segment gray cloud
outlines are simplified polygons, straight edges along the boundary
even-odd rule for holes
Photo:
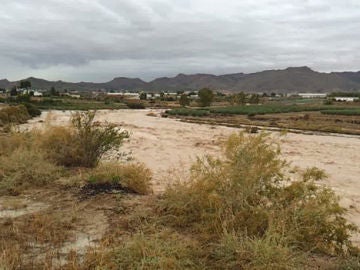
[[[293,0],[245,0],[241,1],[199,0],[19,0],[2,0],[0,12],[0,77],[6,77],[13,80],[28,76],[75,81],[106,81],[116,76],[129,76],[149,79],[159,76],[170,76],[180,73],[208,72],[218,74],[232,72],[252,72],[266,69],[305,65],[321,71],[344,70],[360,70],[360,42],[358,30],[360,26],[360,2],[356,0],[346,0],[342,1],[328,0],[297,1]]]

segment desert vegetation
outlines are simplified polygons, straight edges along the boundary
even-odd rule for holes
[[[127,131],[118,129],[115,125],[105,123],[102,125],[94,121],[95,112],[77,112],[72,115],[71,125],[67,127],[57,127],[49,126],[44,130],[37,130],[22,132],[15,131],[1,134],[0,147],[1,170],[0,179],[1,188],[2,192],[14,190],[20,186],[42,186],[56,180],[64,173],[67,167],[72,167],[93,168],[97,166],[99,161],[103,155],[110,150],[118,148],[129,135]],[[123,169],[122,175],[127,175],[127,186],[131,181],[131,174],[137,174],[131,171],[137,171],[140,173],[147,171],[139,165],[135,168],[133,164],[132,167],[124,168],[118,167],[119,170]]]
[[[15,209],[23,207],[21,198],[36,198],[41,204],[36,212],[14,217],[0,218],[0,266],[5,269],[267,269],[353,269],[359,268],[358,250],[349,239],[359,229],[345,219],[346,209],[339,205],[339,199],[331,189],[324,187],[320,180],[327,176],[324,172],[316,168],[296,170],[281,158],[279,143],[266,134],[248,135],[241,133],[234,134],[224,143],[224,155],[200,157],[193,165],[189,176],[180,175],[177,183],[169,185],[161,194],[153,194],[151,187],[152,171],[139,162],[103,161],[101,157],[109,151],[116,149],[128,138],[129,133],[113,125],[94,121],[95,113],[91,112],[73,113],[71,124],[66,127],[47,126],[46,129],[2,134],[0,142],[0,188],[2,197],[12,195],[2,209]],[[97,244],[84,249],[71,245],[82,231],[89,230],[90,225],[100,229]]]
[[[346,256],[357,252],[347,237],[358,228],[346,222],[343,216],[346,210],[339,206],[338,199],[332,191],[315,183],[326,175],[314,167],[302,172],[297,180],[285,177],[286,162],[279,158],[279,149],[263,135],[252,137],[242,134],[231,136],[227,142],[224,159],[209,157],[199,159],[193,167],[190,181],[174,185],[164,193],[160,201],[160,212],[165,220],[175,228],[195,233],[205,243],[209,241],[213,242],[213,250],[209,249],[209,254],[213,254],[214,265],[228,269],[235,267],[246,269],[266,269],[270,267],[277,269],[292,269],[300,267],[302,258],[309,252]]]
[[[337,107],[306,105],[292,105],[270,104],[263,105],[244,105],[221,107],[210,107],[206,109],[189,109],[191,108],[184,109],[173,109],[166,112],[171,115],[182,115],[199,116],[203,116],[210,113],[217,115],[248,115],[252,116],[256,115],[275,114],[285,113],[300,112],[316,111],[320,111],[325,113],[333,111],[339,112],[339,114],[342,112],[348,112],[350,111],[357,112],[359,108],[352,108],[337,106]],[[198,111],[207,112],[206,114],[204,113],[198,113]]]
[[[101,125],[100,123],[94,122],[95,112],[75,112],[71,120],[72,124],[71,128],[64,127],[50,128],[46,133],[45,137],[40,144],[40,147],[44,149],[49,158],[59,165],[70,166],[95,167],[104,153],[105,153],[113,148],[119,147],[124,139],[128,137],[128,133],[123,130],[118,130],[116,126],[109,124]]]

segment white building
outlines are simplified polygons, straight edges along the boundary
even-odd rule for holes
[[[325,93],[299,93],[298,95],[303,98],[326,98],[327,96],[327,94]]]
[[[359,98],[357,97],[334,97],[334,100],[337,101],[349,102],[353,102],[357,100],[359,100]]]
[[[34,97],[42,97],[43,95],[44,94],[38,91],[34,91]]]

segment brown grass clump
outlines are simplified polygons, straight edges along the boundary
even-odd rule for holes
[[[18,193],[19,190],[32,186],[43,186],[57,179],[60,175],[60,168],[48,161],[42,152],[35,149],[19,147],[10,154],[0,156],[0,193]]]
[[[122,187],[133,192],[140,194],[147,194],[151,193],[151,182],[152,176],[151,172],[144,164],[140,163],[125,164],[107,163],[102,163],[99,167],[95,168],[90,174],[87,182],[93,185],[102,184],[118,184]]]
[[[146,114],[148,116],[155,117],[159,116],[157,114],[153,112],[150,112]]]
[[[198,247],[190,240],[180,236],[178,233],[163,231],[154,235],[145,235],[141,233],[136,234],[133,236],[120,247],[116,249],[113,255],[115,264],[118,269],[147,269],[151,270],[160,269],[204,269],[202,264],[197,255],[199,251]]]
[[[295,269],[302,269],[301,264],[302,260],[301,256],[285,243],[283,243],[281,237],[273,236],[268,236],[260,238],[239,237],[236,234],[224,233],[219,243],[215,245],[212,255],[213,264],[218,269],[255,269],[259,270],[276,269],[290,270]]]

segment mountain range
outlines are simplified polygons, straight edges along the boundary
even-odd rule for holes
[[[112,90],[151,91],[197,90],[206,87],[216,90],[220,90],[232,92],[244,91],[245,92],[276,92],[280,93],[309,92],[360,91],[360,71],[356,72],[338,72],[324,73],[315,71],[305,66],[303,67],[291,67],[280,70],[268,70],[260,72],[246,74],[240,73],[222,75],[202,74],[195,74],[191,75],[179,74],[174,77],[164,77],[155,79],[149,82],[146,82],[138,78],[133,78],[119,77],[104,83],[80,82],[76,83],[60,81],[49,81],[32,77],[24,79],[30,81],[33,88],[42,89],[49,89],[54,86],[57,90],[69,89],[67,90],[90,91],[102,89],[108,91]],[[20,81],[10,81],[4,79],[0,81],[0,88],[10,88],[15,85],[18,85]]]

